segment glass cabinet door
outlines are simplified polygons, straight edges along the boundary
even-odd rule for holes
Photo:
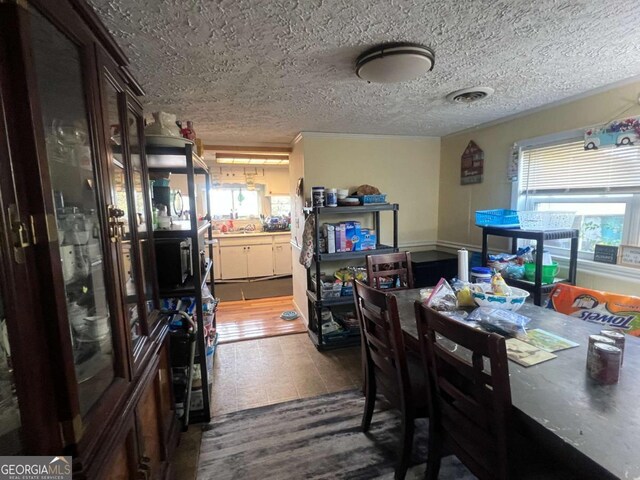
[[[152,230],[150,214],[150,191],[146,184],[146,179],[144,174],[143,157],[144,153],[141,149],[141,141],[144,127],[142,115],[128,107],[127,114],[127,119],[131,170],[133,182],[133,190],[136,216],[137,220],[137,234],[139,245],[138,250],[141,262],[143,301],[145,314],[149,314],[156,306],[155,268],[154,263],[153,248],[150,237]]]
[[[112,333],[113,313],[110,308],[106,280],[101,227],[97,212],[100,183],[95,171],[82,70],[82,53],[78,47],[36,11],[30,15],[33,59],[37,81],[37,90],[42,118],[51,186],[57,224],[60,255],[63,271],[67,318],[71,336],[80,410],[84,417],[114,380],[115,374]]]
[[[126,160],[124,155],[125,131],[120,121],[121,107],[124,103],[124,94],[108,79],[104,79],[103,84],[108,126],[110,130],[108,145],[111,193],[113,220],[114,238],[119,251],[120,263],[120,275],[124,286],[125,304],[125,311],[129,333],[133,346],[144,333],[142,315],[139,309],[137,271],[135,245],[135,231],[139,222],[136,208],[129,198],[129,181],[126,171]]]

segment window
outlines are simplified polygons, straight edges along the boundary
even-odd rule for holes
[[[592,259],[596,244],[616,245],[625,244],[637,244],[640,237],[640,147],[635,145],[585,150],[583,138],[573,136],[569,139],[551,144],[523,147],[521,153],[517,206],[518,210],[563,211],[576,212],[573,228],[580,229],[579,251],[582,258]],[[570,243],[566,241],[549,242],[550,247],[568,250]]]
[[[291,205],[290,196],[286,195],[271,195],[271,216],[289,216],[291,212]]]
[[[232,214],[238,218],[258,217],[261,212],[258,190],[251,190],[238,186],[234,186],[226,187],[217,188],[211,189],[211,211],[214,218],[230,218]]]

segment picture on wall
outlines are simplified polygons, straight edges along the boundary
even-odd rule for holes
[[[636,144],[640,139],[640,116],[620,120],[616,120],[604,125],[590,128],[585,131],[584,138],[584,146],[585,150],[593,150],[603,148],[610,148]]]
[[[482,183],[483,177],[484,152],[480,149],[474,141],[470,141],[467,146],[461,157],[461,180],[460,184],[464,185]]]

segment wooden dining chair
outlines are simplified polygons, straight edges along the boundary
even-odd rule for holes
[[[429,406],[429,440],[426,479],[437,480],[442,456],[454,453],[479,480],[535,479],[570,479],[577,478],[572,472],[562,469],[549,457],[545,451],[516,432],[513,426],[511,393],[505,339],[500,335],[479,330],[452,319],[416,301],[415,308],[418,333],[424,368],[428,372],[431,391]]]
[[[356,308],[361,330],[365,393],[365,408],[362,420],[362,430],[367,433],[371,423],[377,394],[383,395],[390,405],[401,412],[401,432],[398,463],[395,472],[395,479],[404,479],[410,462],[416,418],[426,417],[428,413],[427,398],[429,393],[425,383],[425,377],[419,357],[405,351],[396,298],[391,294],[372,288],[360,281],[354,281],[354,293]]]
[[[411,257],[410,251],[389,254],[371,255],[366,256],[367,273],[369,286],[378,289],[384,289],[389,291],[414,288],[414,279],[412,270]],[[386,288],[381,285],[381,280],[392,279],[392,286]]]

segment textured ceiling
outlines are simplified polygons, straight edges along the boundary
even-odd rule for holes
[[[401,0],[89,0],[131,60],[131,69],[148,94],[143,100],[147,111],[164,110],[194,121],[199,136],[209,143],[288,142],[300,131],[425,135],[439,136],[574,96],[640,74],[640,11],[637,0],[570,0],[461,0],[455,1]],[[435,69],[422,78],[401,84],[385,85],[365,83],[354,75],[354,60],[365,48],[388,40],[418,42],[432,47],[436,53]],[[444,98],[449,91],[476,85],[494,87],[495,96],[472,105],[450,105]]]

